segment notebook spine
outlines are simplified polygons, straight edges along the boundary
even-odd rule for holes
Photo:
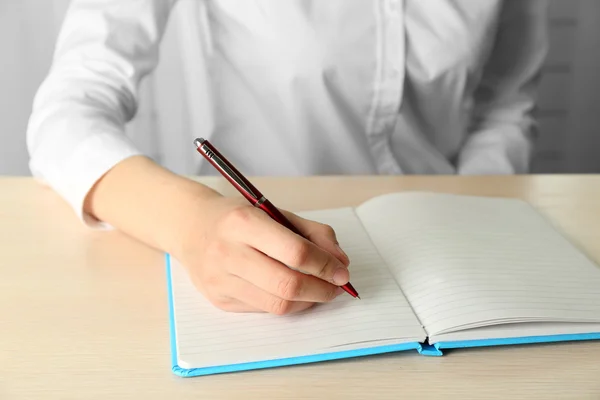
[[[417,350],[418,350],[419,354],[426,356],[438,356],[436,357],[443,356],[443,355],[442,351],[435,345],[430,344],[428,339],[423,343],[421,343]]]

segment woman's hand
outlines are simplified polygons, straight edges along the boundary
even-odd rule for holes
[[[266,312],[281,315],[305,310],[315,303],[329,302],[344,291],[338,287],[349,282],[348,258],[338,245],[334,231],[331,227],[301,218],[288,212],[282,211],[286,216],[309,240],[304,239],[273,220],[261,210],[253,207],[244,199],[216,196],[207,200],[199,198],[197,210],[188,215],[194,222],[188,225],[191,229],[186,233],[181,252],[175,256],[186,268],[196,287],[218,308],[233,312]]]
[[[144,157],[132,157],[118,164],[96,183],[86,198],[84,210],[89,216],[108,223],[146,244],[172,255],[184,265],[196,287],[217,307],[231,312],[266,312],[280,315],[302,311],[315,303],[328,302],[344,291],[340,287],[349,281],[348,258],[338,246],[334,231],[329,227],[282,211],[307,239],[302,238],[272,219],[263,211],[253,207],[243,198],[227,198],[206,186],[170,172]]]

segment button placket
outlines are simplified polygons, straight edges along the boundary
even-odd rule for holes
[[[403,95],[405,45],[403,11],[404,0],[381,0],[378,4],[378,46],[380,46],[379,57],[377,61],[379,69],[378,82],[375,83],[375,90],[370,128],[367,133],[371,151],[376,161],[379,173],[397,174],[402,172],[392,153],[389,143],[389,138],[394,128]]]

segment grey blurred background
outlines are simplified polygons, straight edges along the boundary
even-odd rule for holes
[[[533,173],[600,173],[600,0],[548,0],[550,4],[549,24],[551,47],[545,68],[541,89],[539,119],[541,126],[541,136],[536,146]],[[70,0],[0,0],[0,47],[2,54],[0,61],[0,175],[30,175],[25,140],[25,132],[34,93],[49,69],[55,39]],[[128,127],[128,134],[151,156],[160,162],[163,154],[180,150],[169,148],[169,142],[162,142],[157,132],[168,130],[170,135],[186,135],[186,128],[200,117],[208,130],[211,125],[210,117],[201,106],[207,100],[199,60],[201,55],[180,50],[194,48],[190,42],[201,36],[186,21],[186,8],[191,0],[181,0],[171,19],[162,45],[161,62],[155,73],[143,82],[140,109],[135,119]],[[193,152],[182,153],[172,165],[165,165],[176,172],[184,171],[197,161]],[[193,72],[186,68],[190,63],[197,66]]]

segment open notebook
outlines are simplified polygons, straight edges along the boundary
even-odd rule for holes
[[[167,256],[167,269],[171,322],[172,365],[175,375],[193,376],[306,363],[413,349],[424,355],[442,355],[442,349],[542,342],[600,339],[600,269],[564,237],[526,202],[512,199],[482,198],[443,194],[407,192],[376,197],[358,207],[306,212],[299,215],[332,225],[351,260],[351,282],[361,295],[361,301],[344,294],[331,303],[317,306],[300,314],[288,316],[226,313],[215,308],[198,293],[177,261]]]

